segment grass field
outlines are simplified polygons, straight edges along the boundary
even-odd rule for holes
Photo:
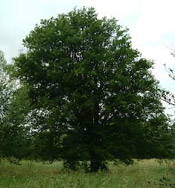
[[[55,162],[51,164],[43,164],[42,162],[24,161],[21,162],[21,165],[13,165],[8,163],[4,161],[1,161],[0,166],[0,188],[144,188],[175,187],[174,185],[168,185],[173,182],[175,178],[175,174],[172,170],[175,166],[173,162],[169,164],[165,163],[160,164],[155,160],[150,160],[137,161],[134,165],[128,166],[122,165],[116,166],[111,163],[110,166],[110,170],[106,172],[90,173],[79,172],[75,172],[63,170],[61,162]],[[170,179],[167,185],[163,184],[161,187],[161,183],[160,178],[164,181],[165,177]]]

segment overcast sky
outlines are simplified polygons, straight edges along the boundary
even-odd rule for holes
[[[155,68],[153,72],[158,80],[160,80],[161,86],[167,88],[175,93],[175,83],[169,79],[163,65],[164,63],[171,67],[175,67],[175,59],[170,55],[171,51],[170,48],[175,48],[175,26],[174,22],[175,14],[174,7],[175,9],[175,0],[0,0],[0,48],[5,54],[7,61],[10,62],[13,57],[18,56],[19,50],[23,48],[22,41],[29,32],[34,28],[35,24],[39,23],[40,19],[49,18],[52,16],[56,16],[61,13],[66,13],[75,7],[79,8],[83,6],[96,8],[96,9],[100,16],[115,17],[123,27],[129,27],[129,32],[132,39],[133,47],[138,49],[146,59],[154,60],[155,64]]]

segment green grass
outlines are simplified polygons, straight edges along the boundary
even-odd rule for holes
[[[173,180],[174,180],[174,175],[171,171],[170,167],[174,165],[172,161],[171,164],[164,163],[160,164],[153,159],[151,160],[145,160],[137,162],[133,165],[129,166],[122,165],[116,166],[111,163],[110,166],[110,170],[106,172],[91,173],[75,172],[63,170],[61,162],[55,162],[51,164],[43,164],[42,162],[24,161],[21,162],[22,165],[13,165],[3,161],[0,164],[0,188],[159,188],[160,179],[165,176]]]

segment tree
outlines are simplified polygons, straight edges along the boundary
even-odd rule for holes
[[[15,80],[10,77],[9,71],[12,66],[7,64],[7,63],[2,52],[0,52],[0,157],[7,157],[9,158],[13,157],[20,158],[27,157],[29,153],[27,150],[27,146],[29,146],[29,137],[27,137],[28,133],[27,127],[24,126],[26,122],[25,120],[29,109],[29,102],[26,88],[24,87],[19,87],[19,85]]]
[[[160,102],[159,89],[158,83],[151,74],[152,62],[142,58],[137,50],[132,49],[131,41],[126,29],[122,28],[115,19],[98,18],[97,14],[93,8],[84,8],[79,10],[75,9],[67,14],[62,14],[55,18],[51,18],[47,20],[41,20],[41,24],[36,26],[34,30],[23,40],[24,45],[27,49],[27,53],[21,53],[15,60],[16,77],[20,79],[22,83],[28,84],[29,90],[29,96],[32,102],[33,108],[46,110],[50,113],[45,123],[38,123],[38,127],[40,134],[44,131],[44,136],[49,135],[48,139],[53,148],[58,148],[66,166],[75,169],[81,160],[92,171],[96,171],[100,169],[104,169],[106,160],[111,160],[118,159],[127,162],[134,156],[148,156],[148,151],[149,142],[148,133],[153,125],[150,120],[159,117],[163,112],[163,108]]]
[[[4,55],[2,51],[0,51],[0,157],[2,156],[4,152],[3,153],[4,136],[6,124],[5,119],[8,112],[8,106],[10,105],[13,92],[13,85],[8,76],[6,70],[6,61],[4,57]]]
[[[7,110],[7,106],[9,105],[12,91],[12,87],[10,83],[9,84],[9,79],[6,73],[5,69],[6,65],[6,60],[5,62],[4,56],[2,51],[0,51],[0,110],[1,108],[0,115],[1,122],[3,117],[4,117]]]
[[[31,144],[32,136],[30,133],[31,128],[30,126],[30,122],[28,118],[28,114],[30,113],[30,105],[26,87],[21,85],[22,86],[18,86],[13,94],[10,105],[8,107],[8,111],[5,118],[6,126],[4,137],[5,142],[4,143],[5,152],[5,156],[10,158],[13,157],[20,159],[25,158],[31,156]]]
[[[175,97],[173,93],[169,91],[165,90],[167,89],[162,89],[162,100],[168,104],[173,107],[174,105],[175,107]],[[166,66],[166,64],[164,64],[165,69],[167,72],[169,77],[173,80],[175,80],[175,74],[173,69]],[[175,53],[173,52],[171,52],[171,54],[174,58],[175,57]]]

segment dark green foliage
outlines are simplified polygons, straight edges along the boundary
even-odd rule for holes
[[[8,144],[9,145],[5,146],[7,150],[6,156],[12,157],[11,156],[15,157],[19,159],[27,157],[30,155],[30,151],[29,151],[31,139],[30,132],[30,128],[28,124],[27,115],[29,113],[30,107],[29,101],[27,93],[27,89],[26,87],[17,88],[13,95],[11,103],[8,109],[8,113],[6,117],[6,122],[7,132],[4,139],[8,140]]]
[[[43,149],[47,154],[55,156],[51,159],[61,156],[67,166],[75,169],[80,160],[84,162],[90,161],[89,167],[91,171],[96,171],[101,168],[105,169],[105,160],[119,159],[128,163],[132,157],[155,157],[155,151],[149,149],[150,145],[151,134],[155,134],[160,128],[152,122],[162,116],[163,110],[158,91],[158,83],[151,74],[152,62],[146,60],[140,57],[140,53],[136,50],[132,49],[131,41],[126,30],[119,25],[115,19],[108,19],[106,18],[98,19],[96,12],[93,8],[83,9],[73,11],[48,20],[42,20],[40,25],[37,25],[33,31],[28,35],[24,41],[24,45],[27,49],[27,53],[21,53],[15,60],[16,77],[23,83],[28,85],[29,95],[34,109],[39,109],[39,111],[48,112],[41,116],[35,124],[35,129],[38,130],[37,142],[42,142],[47,149]],[[164,124],[167,120],[163,119],[160,123]]]
[[[26,111],[29,109],[27,105],[27,101],[24,94],[23,89],[21,88],[13,94],[10,105],[8,106],[8,110],[4,118],[3,119],[2,127],[1,127],[3,132],[2,133],[1,137],[2,141],[1,144],[2,156],[5,157],[12,158],[10,157],[15,157],[19,159],[26,157],[28,157],[30,153],[29,148],[30,143],[29,128],[26,124],[25,118],[27,114]]]
[[[11,104],[11,101],[14,90],[13,88],[13,84],[9,78],[9,77],[6,71],[6,61],[2,52],[0,50],[0,157],[2,157],[7,149],[5,145],[8,142],[5,135],[8,131],[9,133],[8,127],[6,123],[6,119],[8,112],[9,105]]]
[[[10,158],[15,157],[19,159],[19,158],[23,158],[28,156],[30,152],[28,151],[28,147],[30,142],[28,138],[28,132],[29,132],[28,128],[24,126],[26,122],[25,123],[25,118],[29,110],[29,102],[26,88],[22,87],[20,89],[16,81],[17,80],[12,80],[9,75],[9,66],[6,62],[3,56],[3,52],[0,55],[0,157],[6,157]]]

